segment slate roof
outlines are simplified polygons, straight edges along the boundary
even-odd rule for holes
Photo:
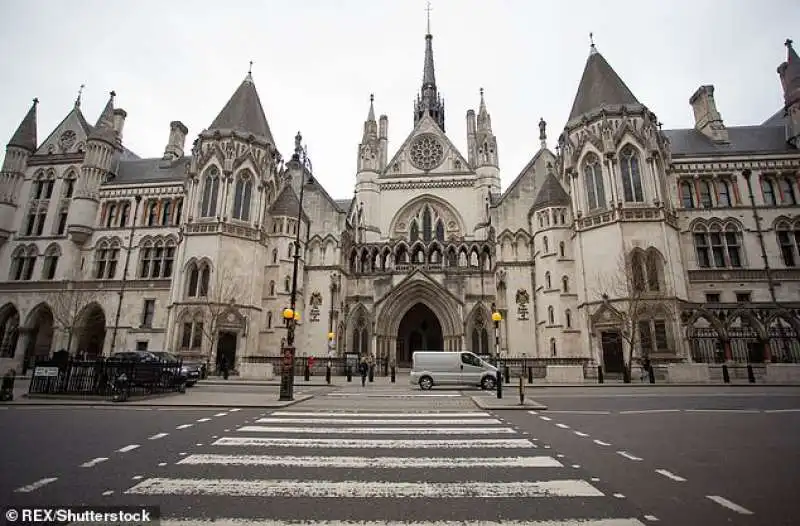
[[[735,155],[755,153],[771,153],[798,152],[787,143],[785,127],[781,125],[777,126],[765,126],[747,126],[727,127],[730,142],[726,144],[716,143],[694,128],[684,129],[664,130],[663,133],[670,139],[670,148],[673,155]]]
[[[334,202],[338,208],[339,208],[343,211],[347,212],[348,211],[353,200],[353,198],[348,198],[350,199],[338,199],[334,200]]]
[[[781,108],[774,114],[768,119],[761,124],[761,126],[784,126],[786,119],[786,112],[784,108]]]
[[[532,209],[538,209],[552,206],[569,205],[571,201],[569,196],[556,177],[553,172],[549,172],[541,186],[533,204]]]
[[[233,130],[256,135],[267,139],[269,143],[275,145],[261,102],[250,73],[234,93],[210,126],[208,130]]]
[[[32,152],[36,150],[37,144],[37,111],[38,99],[34,99],[33,103],[14,134],[8,144],[10,146],[15,146],[26,149]]]
[[[600,53],[593,48],[587,60],[568,120],[569,121],[602,106],[614,106],[636,104],[640,104],[634,95]]]
[[[117,135],[114,130],[114,118],[113,114],[114,110],[114,92],[111,92],[111,95],[106,105],[100,115],[95,125],[92,129],[88,136],[88,139],[100,139],[105,140],[111,143],[115,143]]]
[[[297,218],[299,207],[299,198],[291,186],[287,184],[282,189],[269,209],[269,213],[273,216],[283,216]],[[303,210],[302,218],[308,222],[308,218]]]
[[[143,159],[131,158],[132,152],[127,150],[120,155],[114,177],[110,178],[107,184],[129,184],[158,183],[181,182],[185,176],[185,167],[190,159],[189,155],[172,162],[168,162],[159,158]]]

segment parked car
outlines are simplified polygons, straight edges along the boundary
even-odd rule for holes
[[[483,360],[473,353],[464,351],[459,352],[437,351],[415,351],[412,357],[413,364],[409,380],[412,385],[419,385],[422,390],[429,390],[435,385],[466,385],[479,386],[485,390],[495,389],[497,373],[496,367]]]
[[[189,387],[194,386],[201,376],[201,365],[197,363],[182,361],[179,357],[172,353],[164,351],[151,351],[152,354],[162,361],[168,363],[177,363],[181,364],[181,371],[186,377],[186,386]]]
[[[150,385],[160,383],[165,383],[170,386],[185,382],[186,377],[179,365],[179,361],[172,361],[166,362],[153,352],[147,351],[121,351],[113,354],[108,358],[107,365],[112,369],[116,364],[118,370],[126,373],[130,376],[129,381],[134,385]]]

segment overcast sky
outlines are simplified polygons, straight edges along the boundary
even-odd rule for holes
[[[247,0],[211,1],[3,0],[0,5],[0,140],[7,143],[35,96],[39,98],[39,141],[43,141],[71,108],[80,85],[86,83],[81,110],[93,125],[111,90],[117,91],[117,105],[128,112],[123,138],[127,147],[142,157],[161,157],[168,137],[170,120],[179,120],[188,125],[187,152],[197,134],[210,124],[247,73],[249,60],[254,60],[253,76],[274,136],[284,157],[291,154],[294,134],[301,129],[317,177],[335,199],[352,196],[356,156],[371,93],[375,93],[375,113],[389,115],[389,158],[413,128],[412,102],[421,85],[426,17],[425,0]],[[542,116],[548,122],[548,144],[552,150],[568,115],[589,50],[589,32],[593,32],[597,47],[641,102],[657,114],[666,128],[692,127],[693,118],[688,99],[701,84],[714,84],[718,108],[727,126],[759,124],[782,106],[782,94],[776,68],[786,58],[785,38],[793,38],[800,47],[800,7],[796,0],[542,1],[522,0],[432,0],[431,20],[437,85],[446,102],[447,136],[466,154],[466,111],[479,105],[479,88],[483,86],[498,145],[504,190],[539,148],[537,120]]]

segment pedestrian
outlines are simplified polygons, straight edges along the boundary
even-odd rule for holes
[[[227,361],[227,357],[223,354],[220,365],[220,369],[225,380],[228,380],[229,374],[229,370]]]
[[[362,357],[359,366],[359,371],[361,376],[362,382],[362,387],[365,386],[369,368],[369,366],[367,362],[366,357]]]
[[[646,377],[649,375],[650,363],[649,357],[645,357],[642,361],[641,372],[641,381],[644,382]]]

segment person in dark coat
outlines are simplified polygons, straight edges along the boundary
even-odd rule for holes
[[[359,366],[359,371],[361,376],[362,382],[362,387],[366,386],[365,385],[369,369],[369,366],[365,357],[362,357]]]

